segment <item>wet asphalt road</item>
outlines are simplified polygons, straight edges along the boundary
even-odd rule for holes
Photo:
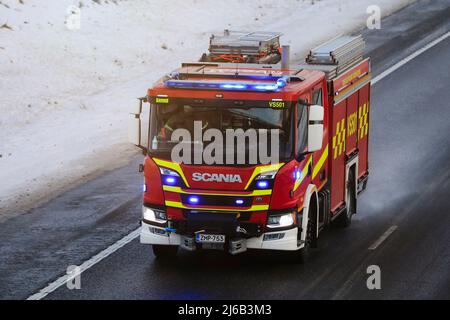
[[[450,137],[450,38],[442,42],[376,84],[372,90],[370,162],[371,172],[368,189],[359,199],[357,216],[349,229],[332,228],[323,233],[319,245],[306,265],[300,265],[288,255],[266,252],[251,252],[234,257],[217,252],[191,254],[182,252],[176,261],[164,262],[155,260],[149,246],[142,246],[135,240],[81,275],[82,290],[72,290],[62,287],[46,297],[50,299],[342,299],[432,299],[450,299],[450,216]],[[142,179],[136,169],[141,157],[137,157],[128,166],[105,175],[58,197],[43,206],[0,224],[0,298],[23,299],[63,274],[68,265],[81,263],[136,228],[140,214],[140,191]],[[450,29],[448,1],[422,1],[383,21],[383,29],[378,32],[365,31],[376,74]],[[382,291],[369,291],[366,286],[368,265],[379,265],[382,273]],[[393,224],[397,230],[376,250],[367,249]],[[420,12],[422,22],[418,23],[414,12]]]

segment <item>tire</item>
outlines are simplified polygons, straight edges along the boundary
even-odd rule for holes
[[[313,219],[314,215],[312,214],[313,210],[317,210],[315,202],[315,197],[314,197],[312,198],[311,198],[308,212],[308,216],[307,231],[305,240],[305,244],[303,248],[297,251],[298,259],[300,263],[304,264],[308,261],[310,254],[311,249],[314,247],[314,237],[315,239],[314,232],[315,224]],[[301,235],[299,231],[299,233],[299,238]]]
[[[168,259],[176,257],[178,249],[178,246],[155,245],[154,245],[152,247],[153,250],[153,254],[157,257],[155,258]]]
[[[356,210],[356,193],[355,195],[356,190],[354,180],[354,170],[349,171],[349,177],[347,185],[346,209],[344,214],[343,212],[337,219],[336,222],[337,226],[344,228],[348,228],[351,224],[352,216],[356,213],[355,208]]]

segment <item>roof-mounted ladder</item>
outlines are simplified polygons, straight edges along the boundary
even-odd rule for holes
[[[365,43],[361,35],[357,36],[339,36],[311,50],[306,59],[307,64],[311,64],[334,65],[338,67],[338,71],[343,70],[356,63],[363,60],[363,55],[365,47]]]

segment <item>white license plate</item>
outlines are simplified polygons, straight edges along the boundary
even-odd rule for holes
[[[225,235],[206,234],[197,234],[196,237],[196,242],[201,243],[225,243]]]

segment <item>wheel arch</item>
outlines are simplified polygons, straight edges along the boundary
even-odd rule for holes
[[[308,187],[304,198],[303,217],[308,217],[310,212],[311,207],[310,204],[311,204],[311,200],[313,200],[315,205],[315,210],[313,218],[315,219],[315,223],[316,227],[315,234],[316,240],[318,237],[319,227],[319,205],[317,188],[314,184],[310,184]],[[308,219],[302,219],[302,231],[301,240],[305,242]]]
[[[347,199],[347,195],[348,189],[347,187],[350,182],[353,183],[354,192],[355,210],[355,214],[356,212],[356,207],[358,192],[357,193],[358,185],[358,173],[359,155],[360,154],[356,153],[347,161],[346,165],[345,178],[345,198],[343,199]],[[353,181],[349,181],[350,174],[353,170]]]

